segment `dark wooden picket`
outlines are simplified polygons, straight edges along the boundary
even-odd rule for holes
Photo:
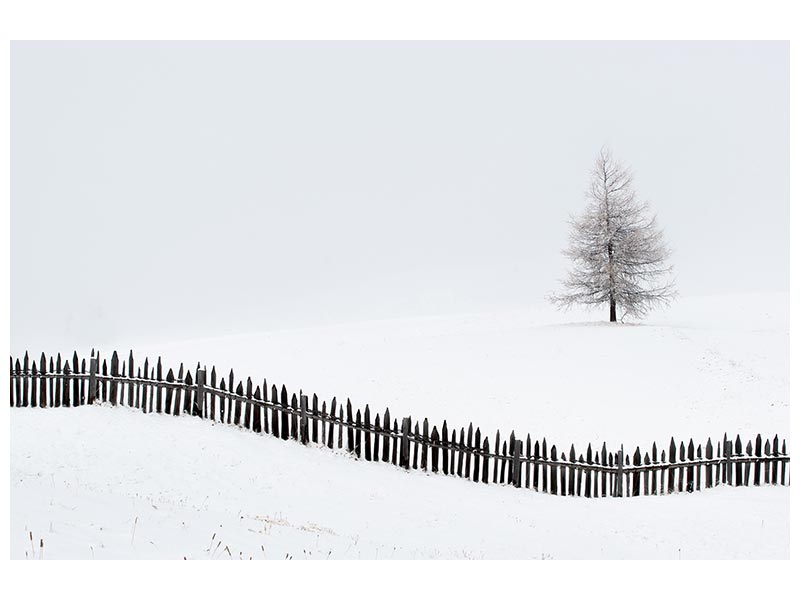
[[[371,423],[369,405],[367,404],[364,411],[364,421],[365,427],[364,438],[364,456],[367,461],[371,461],[372,459],[371,436],[369,427]],[[314,399],[316,400],[316,395],[314,395]],[[316,432],[314,436],[316,439]]]

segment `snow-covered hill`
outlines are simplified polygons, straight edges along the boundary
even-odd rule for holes
[[[369,404],[374,415],[388,406],[394,416],[428,417],[436,424],[447,418],[450,429],[474,423],[487,433],[499,429],[504,437],[512,430],[565,447],[574,442],[581,451],[588,443],[650,447],[654,441],[662,448],[672,435],[685,441],[736,435],[751,438],[758,433],[788,438],[789,322],[788,294],[752,294],[681,299],[667,311],[655,314],[644,323],[610,324],[603,321],[604,314],[559,313],[547,305],[522,311],[368,322],[320,328],[196,340],[135,349],[138,358],[162,356],[167,366],[204,364],[225,371],[233,367],[236,377],[287,385],[290,390],[316,394],[322,399],[350,397],[356,407]],[[121,341],[119,349],[127,356],[127,348]],[[106,356],[115,348],[102,348]]]
[[[98,406],[66,410],[11,409],[11,554],[17,558],[39,554],[38,539],[44,539],[44,557],[287,558],[657,558],[788,557],[789,488],[721,488],[671,496],[616,499],[562,498],[500,486],[488,486],[361,461],[337,452],[285,442],[197,419],[146,415],[127,409]],[[546,306],[511,312],[384,321],[219,338],[135,348],[138,365],[161,354],[167,366],[204,364],[277,384],[325,399],[350,397],[357,407],[369,404],[374,414],[388,405],[394,415],[447,421],[450,427],[474,423],[482,429],[544,437],[566,451],[573,441],[580,451],[588,444],[665,445],[673,435],[681,439],[763,434],[789,437],[789,345],[787,293],[685,299],[641,324],[606,324],[600,314],[562,314]]]
[[[557,497],[506,486],[478,484],[450,477],[403,470],[381,463],[365,463],[346,455],[187,417],[171,417],[104,405],[59,410],[11,409],[11,506],[10,551],[12,558],[39,557],[43,539],[43,558],[314,559],[369,558],[787,558],[789,550],[789,487],[721,488],[671,496],[596,499]]]

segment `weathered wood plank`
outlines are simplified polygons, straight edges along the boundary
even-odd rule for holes
[[[445,475],[449,475],[448,434],[447,422],[448,421],[444,420],[442,428],[441,443],[443,447],[442,456],[442,470]]]
[[[209,401],[209,418],[213,421],[217,421],[219,418],[217,410],[216,392],[217,386],[217,376],[215,366],[212,365],[210,376]],[[268,392],[265,380],[264,392],[265,390],[265,399]]]
[[[257,401],[253,406],[253,431],[256,433],[262,433],[269,434],[269,416],[267,412],[267,396],[269,392],[266,379],[265,378],[261,386],[257,385],[253,393],[253,397]],[[258,392],[258,396],[256,399],[256,392]],[[263,389],[263,396],[261,391]]]
[[[281,416],[280,436],[282,440],[289,440],[289,429],[288,394],[285,385],[282,385],[280,399],[281,413],[280,418]]]
[[[781,485],[786,485],[786,474],[787,460],[781,460]],[[782,448],[781,453],[784,457],[787,456],[786,445],[786,440],[784,439],[782,444]],[[749,463],[748,466],[749,468]]]
[[[494,460],[493,483],[498,483],[499,479],[499,471],[500,449],[500,435],[499,430],[497,430],[495,440]]]
[[[373,456],[373,460],[378,463],[381,459],[380,446],[381,441],[383,438],[382,433],[382,429],[380,423],[380,416],[376,414],[374,423],[374,427]]]
[[[321,419],[321,425],[320,430],[321,434],[320,439],[320,444],[323,446],[328,446],[327,436],[328,426],[328,421],[329,417],[327,409],[327,402],[323,401],[320,415]]]
[[[243,415],[242,408],[242,402],[240,398],[244,395],[244,387],[242,381],[239,381],[236,388],[236,392],[234,404],[233,424],[242,427],[247,427],[247,421],[243,420],[243,416],[248,416],[247,406],[245,409],[245,415]],[[296,397],[293,393],[293,408],[296,408]],[[244,403],[248,406],[250,404]]]
[[[389,409],[387,408],[384,413],[383,424],[383,437],[382,460],[384,462],[390,462],[390,438],[389,433],[391,430],[391,418]],[[425,444],[423,452],[423,468],[425,468],[426,461],[424,451],[428,448]],[[427,419],[425,422],[425,434],[427,438]]]
[[[135,390],[135,383],[131,380],[128,384],[128,389],[127,393],[128,397],[128,408],[134,408]],[[135,370],[135,363],[133,353],[131,349],[129,353],[128,364],[128,373],[129,377],[133,378]],[[80,403],[83,404],[83,401]]]
[[[466,442],[468,448],[474,448],[480,451],[480,446],[478,440],[473,447],[473,425],[470,421],[467,431],[467,435]],[[465,458],[465,470],[468,475],[471,472],[472,452],[467,452]],[[475,459],[477,462],[477,453]]]
[[[532,444],[530,434],[527,434],[525,452],[526,461],[525,468],[525,485],[526,489],[530,489],[531,477],[531,465],[530,461],[532,457]]]
[[[48,377],[49,399],[50,399],[49,406],[51,407],[55,407],[55,377]],[[49,366],[48,373],[54,375],[55,373],[54,360],[51,355],[49,362]],[[98,374],[99,372],[99,356],[98,358]],[[19,390],[17,393],[19,394]]]
[[[372,449],[371,442],[372,442],[370,430],[371,420],[369,405],[367,404],[364,411],[364,423],[365,427],[364,438],[364,456],[366,461],[372,461]]]
[[[86,389],[88,381],[87,372],[86,360],[84,357],[81,361],[81,373],[83,377],[80,380],[79,384],[80,396],[79,394],[80,401],[80,405],[84,405],[86,402]],[[45,383],[41,382],[40,387]],[[133,376],[132,372],[130,376]]]
[[[280,438],[281,436],[281,426],[282,414],[280,410],[282,403],[278,393],[277,385],[273,384],[271,387],[271,431],[273,437]],[[335,413],[335,398],[332,407],[332,417]],[[333,425],[331,422],[331,441],[333,437],[332,433]],[[284,389],[285,385],[281,387]]]
[[[29,373],[29,359],[28,352],[26,351],[23,359],[21,372],[16,376],[22,378],[22,390],[21,407],[29,407],[30,388],[29,381],[30,380]]]
[[[414,427],[414,440],[413,469],[417,470],[419,466],[418,464],[419,444],[420,435],[419,430],[419,424],[416,420]],[[376,452],[376,461],[377,459],[377,450]],[[377,417],[376,422],[377,424]]]
[[[30,403],[31,407],[38,407],[38,392],[37,388],[38,384],[38,370],[37,366],[36,361],[32,361],[31,368],[31,372]]]
[[[297,394],[293,392],[291,399],[291,411],[289,416],[290,424],[290,437],[294,440],[298,440],[298,422],[297,417],[298,403]],[[348,451],[352,452],[352,444],[348,447]]]
[[[616,485],[617,497],[624,497],[624,448],[621,446],[619,453],[617,454],[616,463],[617,470]]]
[[[15,368],[14,360],[13,356],[10,356],[10,369],[9,371],[11,376],[10,381],[10,407],[16,407],[18,395],[16,393],[16,383],[18,379],[18,374]]]
[[[393,431],[392,442],[392,464],[396,466],[398,463],[398,455],[399,433],[398,423],[396,417],[393,421],[393,426],[392,433]]]
[[[516,438],[514,430],[512,430],[509,439],[507,449],[508,447],[508,453],[507,468],[508,472],[507,477],[507,481],[510,485],[514,485],[516,474],[515,476],[514,468],[515,466],[513,456],[516,446]]]
[[[65,407],[70,407],[71,405],[70,393],[71,383],[69,379],[70,369],[69,362],[64,362],[62,383],[63,405]]]
[[[499,483],[504,485],[505,481],[505,473],[507,450],[507,442],[503,440],[503,444],[501,448],[500,467],[500,472]]]
[[[402,419],[402,427],[401,431],[402,439],[400,449],[401,450],[400,457],[400,466],[406,469],[410,468],[409,438],[411,422],[410,416]]]
[[[337,438],[338,436],[337,445],[338,449],[342,449],[343,445],[343,437],[344,415],[344,408],[340,404],[339,409],[338,428],[338,432]]]
[[[743,477],[742,463],[737,461],[734,468],[734,485],[738,487],[742,485]],[[737,434],[736,439],[734,443],[734,456],[739,457],[743,456],[743,451],[741,439],[739,434]]]
[[[61,407],[61,392],[62,388],[61,381],[61,374],[62,370],[61,363],[60,353],[58,353],[56,361],[56,366],[54,371],[55,407]],[[20,372],[21,372],[21,368],[19,365],[19,360],[17,365]],[[21,392],[19,389],[18,392],[21,397]],[[104,375],[106,374],[104,370]]]
[[[546,442],[546,438],[543,438],[542,442],[541,453],[541,492],[547,493],[549,489],[548,481],[549,469],[548,463],[550,454],[548,451],[548,446]]]
[[[163,412],[162,398],[163,396],[163,390],[160,384],[163,380],[162,371],[162,363],[161,358],[159,355],[156,365],[156,376],[155,397],[155,412],[159,414]],[[115,403],[115,390],[112,390],[112,403]],[[114,371],[114,359],[112,356],[112,376]],[[115,352],[114,356],[116,356]]]
[[[481,463],[482,461],[482,476],[481,478],[483,483],[488,484],[489,482],[489,458],[490,450],[488,437],[483,440]],[[476,459],[476,468],[479,462]]]
[[[675,465],[677,461],[677,447],[673,437],[670,442],[669,449],[669,458],[668,458],[670,466],[668,472],[668,480],[667,493],[673,493],[675,490]]]
[[[576,476],[576,470],[574,464],[576,461],[576,454],[574,444],[572,444],[570,449],[569,456],[569,460],[571,464],[568,468],[568,496],[575,496]]]
[[[513,484],[515,487],[520,488],[522,483],[521,457],[523,450],[523,442],[520,440],[516,440],[513,456],[513,473],[514,471]]]
[[[257,385],[253,392],[254,405],[253,410],[253,417],[252,430],[256,433],[261,433],[263,429],[263,422],[264,408],[261,403],[262,401],[261,386]]]
[[[311,441],[315,444],[319,444],[319,413],[318,398],[316,394],[312,394],[312,426]],[[365,424],[369,425],[370,421],[368,404],[365,411]],[[367,449],[369,446],[370,440],[367,433],[366,443]],[[368,448],[367,451],[367,460],[370,460],[370,453]]]
[[[357,457],[361,458],[361,412],[359,408],[356,413],[355,427],[354,434],[355,440],[354,447],[354,451]]]
[[[226,411],[225,410],[226,402],[228,394],[226,382],[222,377],[219,383],[220,395],[220,423],[225,424],[225,415]],[[176,388],[176,409],[180,404],[178,397],[180,390]]]
[[[458,445],[459,449],[457,466],[456,471],[458,477],[463,477],[464,471],[464,461],[465,439],[465,431],[463,427],[461,427]]]
[[[432,451],[431,462],[431,469],[433,473],[437,473],[439,470],[439,445],[440,439],[438,431],[436,426],[434,426],[431,435],[431,447]]]
[[[352,453],[354,450],[354,439],[352,426],[353,422],[352,406],[349,397],[346,403],[346,413],[347,433],[346,431],[347,439],[347,451]]]
[[[472,448],[474,448],[474,460],[473,481],[477,482],[481,481],[481,475],[484,470],[488,475],[488,462],[489,464],[488,454],[483,454],[482,451],[480,426],[475,429],[474,446],[472,445],[471,434],[471,424],[470,426],[470,434],[468,437],[468,445]],[[469,476],[469,463],[470,453],[467,454],[466,469],[467,478]],[[484,441],[488,445],[488,439]]]
[[[450,433],[450,441],[448,446],[450,455],[450,474],[455,476],[455,465],[456,457],[455,459],[456,445],[456,434],[454,428]]]
[[[637,471],[633,473],[632,490],[632,496],[640,496],[641,473]],[[634,453],[633,458],[633,463],[634,467],[638,467],[642,465],[642,460],[640,448],[637,446]]]
[[[306,445],[310,442],[311,430],[311,422],[310,424],[311,412],[308,395],[302,393],[302,388],[298,397],[299,399],[299,407],[300,413],[298,417],[298,433],[299,439],[302,444]]]
[[[335,429],[336,425],[335,421],[336,417],[336,406],[337,402],[335,396],[332,400],[330,417],[331,417],[329,426],[328,445],[330,449],[334,449],[335,439]]]
[[[306,445],[308,442],[308,401],[308,395],[302,394],[301,390],[299,400],[299,408],[300,412],[299,423],[299,440],[301,444]]]
[[[118,381],[115,379],[119,377],[119,358],[116,350],[112,352],[110,364],[110,374],[113,379],[109,383],[109,401],[112,406],[117,406],[117,399]]]
[[[166,414],[174,415],[174,410],[173,400],[174,390],[172,385],[168,385],[165,391],[165,396],[164,409]],[[175,380],[174,374],[171,368],[167,371],[166,378],[166,382],[169,384],[173,384]]]
[[[777,486],[778,480],[779,460],[774,460],[772,463],[772,484]],[[773,439],[773,445],[772,443],[773,453],[773,457],[779,457],[779,439],[776,433]]]
[[[335,418],[336,420],[336,399],[335,395],[331,401],[331,420],[330,425],[328,428],[328,448],[333,448],[334,443],[333,439],[334,434],[336,425]]]
[[[733,456],[733,440],[729,440],[727,448],[727,458],[728,456],[727,465],[727,477],[728,485],[734,485],[733,476],[733,462],[731,459]]]
[[[206,369],[197,368],[196,373],[196,377],[194,395],[193,413],[195,417],[203,418],[205,413],[205,406],[206,402],[205,398],[206,380]],[[252,393],[252,384],[248,378],[248,393]]]
[[[183,414],[192,415],[193,399],[193,394],[194,382],[191,373],[187,371],[184,380],[185,385],[183,397],[184,396]],[[239,391],[241,391],[241,382],[239,385]]]
[[[47,383],[45,379],[43,379],[40,384],[39,389],[39,408],[46,408],[49,406],[48,402],[47,387]],[[46,357],[43,352],[40,357],[39,372],[43,375],[47,373],[47,364]],[[95,372],[96,374],[96,367]]]
[[[251,377],[248,377],[245,383],[244,395],[249,401],[244,403],[243,428],[253,430],[252,420],[253,418],[253,407],[252,402],[253,386]],[[198,402],[198,407],[202,409],[202,402]]]
[[[427,417],[423,421],[422,445],[421,450],[422,454],[421,457],[421,469],[426,472],[428,468],[428,455],[429,435],[428,426],[429,428]],[[384,461],[387,461],[386,444],[384,447]],[[385,417],[384,426],[385,426],[389,416]],[[386,414],[388,415],[388,408]]]
[[[73,406],[80,406],[81,402],[80,379],[76,377],[72,383],[72,400]],[[72,372],[77,375],[81,373],[80,368],[80,361],[76,350],[75,352],[74,350],[72,362]],[[134,373],[130,372],[130,377],[132,377]]]
[[[88,390],[88,398],[87,400],[88,404],[92,404],[96,401],[97,395],[97,382],[98,360],[95,356],[90,359],[89,381]]]
[[[744,476],[744,485],[749,486],[750,477],[751,469],[751,462],[747,462],[745,465]],[[746,448],[746,452],[749,460],[753,455],[753,448],[752,441],[748,441]]]

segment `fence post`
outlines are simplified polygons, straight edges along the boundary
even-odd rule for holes
[[[409,439],[411,419],[410,417],[405,417],[402,422],[402,434],[400,450],[400,466],[409,469],[410,464],[409,461],[409,447],[410,449]]]
[[[518,488],[522,487],[521,486],[521,460],[522,448],[523,444],[522,440],[516,440],[515,446],[513,454],[514,470],[514,478],[513,485]]]
[[[195,400],[193,408],[193,416],[203,417],[203,410],[205,402],[205,383],[206,369],[198,368],[196,372],[196,389]]]
[[[115,350],[112,354],[110,365],[110,371],[111,379],[109,387],[109,400],[112,406],[116,406],[117,402],[117,392],[118,386],[117,379],[119,376],[119,360],[117,352]]]
[[[618,497],[624,497],[624,477],[623,473],[624,459],[624,450],[622,444],[618,455],[617,476],[617,487]]]
[[[87,403],[92,405],[97,395],[97,381],[98,361],[97,357],[93,356],[90,359],[89,385],[88,388],[88,398]]]
[[[300,395],[300,433],[299,431],[300,442],[305,445],[307,441],[307,401],[308,397],[301,392]]]
[[[727,458],[725,462],[725,471],[728,477],[728,485],[733,485],[733,442],[729,441],[725,446],[725,455]]]

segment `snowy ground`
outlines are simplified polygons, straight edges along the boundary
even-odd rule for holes
[[[205,364],[226,372],[232,367],[238,379],[251,376],[256,383],[264,380],[325,399],[350,397],[357,408],[369,403],[373,415],[388,406],[394,416],[428,417],[436,424],[447,418],[450,429],[474,423],[485,433],[499,429],[504,438],[511,430],[556,444],[562,449],[573,443],[582,451],[590,441],[594,447],[605,441],[612,447],[657,444],[662,449],[672,436],[685,441],[740,435],[748,440],[758,433],[789,439],[789,294],[753,294],[680,299],[666,312],[653,314],[644,324],[613,325],[602,321],[604,314],[560,313],[547,306],[512,312],[381,321],[184,342],[135,349],[140,364],[146,356],[162,356],[168,366]],[[115,348],[102,348],[106,356]],[[118,347],[127,356],[127,346]]]
[[[618,499],[590,499],[555,497],[505,486],[490,486],[373,463],[359,462],[348,456],[190,418],[141,413],[125,408],[91,406],[62,410],[16,409],[11,410],[11,558],[40,557],[39,539],[44,539],[44,558],[204,558],[227,559],[442,558],[788,558],[789,547],[789,488],[723,488],[694,494]]]
[[[665,497],[592,500],[557,497],[400,470],[383,464],[358,464],[350,457],[319,448],[306,448],[211,423],[101,407],[72,410],[11,410],[11,554],[20,559],[33,552],[28,532],[45,541],[45,557],[102,558],[135,557],[240,558],[455,558],[788,558],[789,488],[723,489]],[[394,415],[447,421],[451,428],[473,422],[487,433],[498,427],[505,438],[511,429],[553,442],[565,451],[573,441],[580,452],[588,444],[664,446],[671,436],[681,439],[763,434],[789,438],[789,294],[760,294],[684,299],[642,324],[609,325],[600,314],[557,313],[547,306],[502,313],[394,320],[248,335],[135,348],[137,364],[161,354],[167,366],[205,364],[259,382],[263,379],[327,399],[350,397],[357,407],[369,403],[374,415],[388,405]],[[101,348],[107,358],[114,348]]]

